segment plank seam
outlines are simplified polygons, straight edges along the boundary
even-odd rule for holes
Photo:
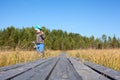
[[[100,70],[95,69],[90,66],[86,64],[84,64],[96,72],[106,77],[111,80],[118,80],[116,79],[115,79],[108,75],[99,71]]]
[[[49,79],[51,75],[51,74],[56,66],[57,64],[60,59],[59,57],[58,59],[53,67],[48,75],[45,79],[45,80],[49,80]]]
[[[21,74],[22,74],[32,69],[33,68],[34,68],[46,62],[47,61],[45,61],[41,63],[33,67],[32,67],[29,69],[20,73],[13,76],[5,80],[10,80],[20,75]]]

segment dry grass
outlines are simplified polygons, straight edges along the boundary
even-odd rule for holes
[[[106,66],[110,68],[112,68],[116,70],[120,70],[120,49],[114,49],[100,50],[95,50],[89,49],[91,50],[77,50],[67,51],[67,53],[71,56],[83,59],[89,61],[96,63],[101,65]]]
[[[90,50],[77,50],[65,51],[67,52],[69,56],[80,58],[83,60],[91,61],[92,62],[105,66],[112,68],[116,70],[120,70],[120,49],[115,49],[99,50],[94,50],[88,49]],[[0,53],[0,67],[3,66],[5,66],[19,63],[24,62],[26,62],[36,60],[41,58],[41,56],[38,56],[40,55],[35,52],[37,51],[3,51],[1,52]],[[61,51],[57,50],[58,51],[46,50],[45,53],[45,57],[53,57],[58,56]]]
[[[52,57],[59,56],[61,51],[59,50],[46,50],[45,53],[45,57]]]
[[[13,65],[11,64],[16,64],[20,63],[25,62],[36,60],[41,58],[43,57],[36,53],[38,52],[35,51],[3,51],[1,52],[0,53],[0,67],[4,66]],[[61,51],[57,51],[47,50],[45,52],[45,57],[51,57],[58,56],[60,52]]]

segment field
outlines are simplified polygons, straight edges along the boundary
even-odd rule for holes
[[[14,64],[25,62],[36,60],[42,58],[42,56],[36,53],[38,52],[34,51],[3,51],[1,52],[0,53],[0,67]],[[59,50],[57,51],[47,50],[46,49],[45,54],[46,52],[45,57],[53,57],[59,55],[60,51]]]
[[[120,72],[120,49],[109,49],[105,50],[107,49],[103,50],[96,50],[91,49],[87,50],[77,50],[67,51],[67,53],[71,56],[78,58],[81,58],[83,61],[84,63],[84,60],[90,61],[101,65],[106,66],[110,68],[112,68],[116,70],[119,70]]]
[[[112,69],[119,70],[120,72],[120,49],[113,49],[97,50],[90,49],[86,50],[70,50],[65,52],[70,56],[78,58],[81,58],[84,63],[85,60],[89,61],[105,66],[109,67],[110,68],[114,68]],[[3,66],[5,66],[19,63],[24,62],[36,60],[41,58],[42,57],[35,52],[37,51],[4,51],[0,52],[0,67]],[[61,51],[57,50],[59,51],[46,50],[45,53],[45,57],[49,57],[58,56]]]

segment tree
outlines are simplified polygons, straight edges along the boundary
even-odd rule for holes
[[[112,41],[112,47],[114,48],[118,48],[119,46],[119,41],[117,40],[115,35],[114,34]]]
[[[102,36],[103,45],[102,48],[107,48],[107,44],[108,46],[107,41],[107,37],[104,33]]]
[[[93,35],[89,37],[83,36],[79,35],[81,34],[75,33],[71,33],[73,32],[68,33],[59,29],[57,30],[53,29],[55,30],[50,31],[50,30],[43,26],[43,31],[45,34],[45,49],[61,50],[65,50],[80,49],[84,49],[93,48],[98,49],[115,48],[119,48],[120,46],[120,39],[115,37],[115,35],[111,38],[109,35],[107,38],[107,35],[103,34],[101,38],[97,38],[95,39]],[[0,30],[0,46],[2,50],[2,47],[9,47],[11,49],[16,50],[14,49],[19,48],[25,50],[32,50],[33,48],[32,40],[33,41],[37,40],[36,39],[36,33],[33,26],[31,27],[27,27],[20,29],[13,27],[15,26],[12,26],[8,27],[6,29]]]
[[[112,40],[110,36],[108,36],[108,48],[112,48]]]
[[[94,42],[95,42],[95,48],[98,49],[102,49],[102,43],[99,38],[96,38]]]
[[[95,47],[94,42],[95,44],[94,40],[95,42],[93,34],[90,38],[90,46],[92,49]]]

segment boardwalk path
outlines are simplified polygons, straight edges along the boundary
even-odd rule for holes
[[[75,59],[71,57],[67,57],[65,54],[61,54],[59,57],[55,57],[44,59],[37,60],[32,62],[25,63],[9,66],[0,68],[0,80],[120,80],[120,73],[116,71],[112,71],[117,75],[111,75],[109,76],[113,76],[111,77],[107,76],[107,73],[105,74],[101,72],[97,71],[97,69],[95,65],[94,64],[87,62],[84,64],[80,61],[78,61]],[[92,66],[90,65],[92,64]]]

